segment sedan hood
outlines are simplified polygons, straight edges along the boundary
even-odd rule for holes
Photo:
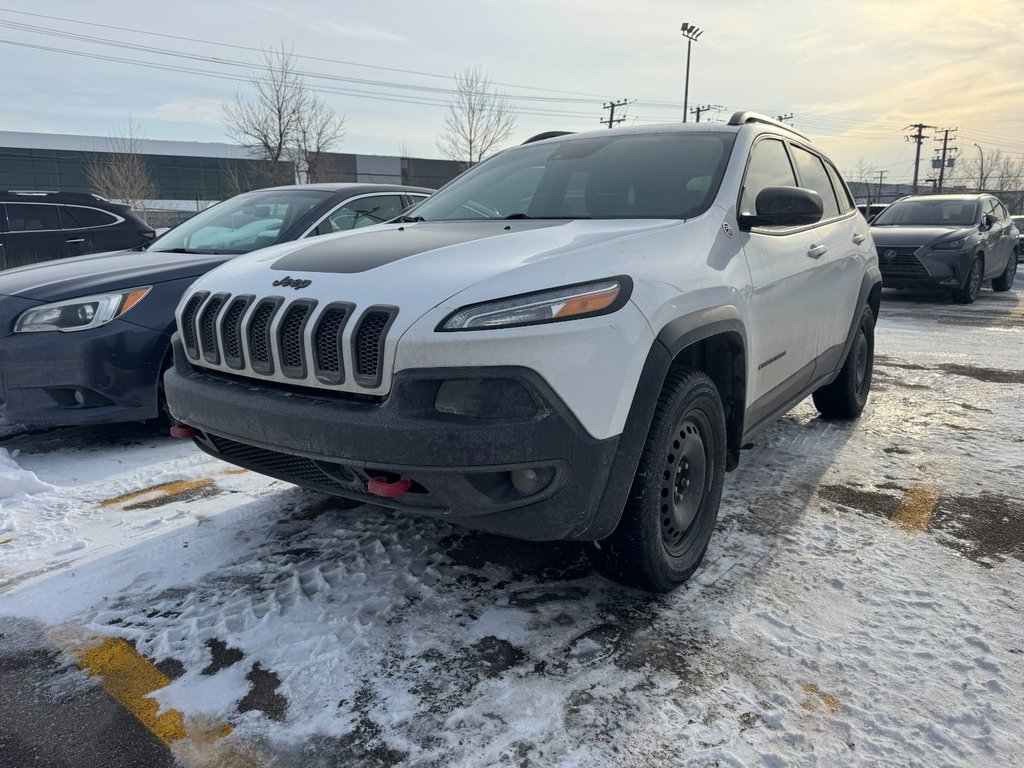
[[[871,226],[870,231],[877,248],[886,247],[918,247],[930,244],[939,240],[955,239],[957,237],[968,237],[977,233],[977,229],[973,227],[943,226]]]
[[[187,254],[145,251],[119,251],[93,254],[0,271],[0,295],[14,296],[45,302],[55,301],[114,290],[198,276],[233,257],[225,254]]]

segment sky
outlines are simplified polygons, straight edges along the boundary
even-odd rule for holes
[[[809,134],[851,179],[868,166],[886,171],[885,183],[912,179],[915,144],[905,139],[910,123],[959,129],[953,136],[965,159],[996,151],[1024,155],[1024,0],[861,0],[851,1],[725,0],[714,4],[657,0],[521,0],[517,1],[391,0],[383,6],[352,1],[180,0],[172,4],[117,0],[94,2],[0,0],[0,86],[4,94],[0,129],[108,136],[132,119],[148,139],[225,141],[221,104],[249,88],[245,79],[255,73],[261,47],[292,47],[313,89],[347,121],[347,135],[335,151],[439,158],[437,144],[456,72],[479,66],[512,101],[518,117],[510,145],[542,131],[599,129],[605,101],[628,99],[625,126],[681,120],[687,45],[679,30],[684,20],[705,30],[691,50],[689,105],[720,105],[701,119],[723,120],[740,108],[793,117],[792,125]],[[922,151],[922,179],[929,174],[936,129],[928,129]]]

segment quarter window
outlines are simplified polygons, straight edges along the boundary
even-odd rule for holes
[[[792,149],[794,158],[799,172],[802,186],[818,193],[821,197],[823,205],[823,221],[840,215],[835,192],[822,160],[816,155],[798,146],[793,145]]]
[[[741,199],[740,211],[741,215],[756,215],[756,197],[764,188],[782,186],[796,186],[796,180],[784,143],[778,140],[763,140],[755,144],[751,152]]]
[[[54,205],[30,204],[15,203],[7,205],[9,228],[11,232],[57,230],[61,229],[58,214],[58,207]]]
[[[112,214],[95,208],[80,206],[67,206],[67,210],[72,214],[74,219],[82,227],[91,227],[108,226],[117,223],[118,218]]]

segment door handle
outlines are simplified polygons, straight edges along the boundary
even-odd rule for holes
[[[866,239],[866,235],[858,233],[855,233],[852,238],[853,243],[859,245],[863,243]]]
[[[71,244],[84,243],[86,239],[82,238],[79,238],[75,239],[69,239],[65,241],[66,243]]]
[[[807,252],[807,256],[814,259],[817,259],[824,255],[828,250],[828,245],[812,245]]]

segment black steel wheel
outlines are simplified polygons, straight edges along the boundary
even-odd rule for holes
[[[662,390],[628,500],[618,527],[607,539],[596,543],[591,553],[596,566],[603,574],[626,585],[654,592],[667,592],[680,585],[695,572],[704,556],[714,528],[720,502],[726,461],[726,433],[724,409],[716,386],[705,373],[686,368],[671,370]]]
[[[838,376],[833,382],[816,390],[813,394],[814,404],[823,417],[831,419],[846,419],[858,417],[865,407],[869,394],[873,371],[874,335],[874,315],[869,305],[862,308],[856,335]]]

